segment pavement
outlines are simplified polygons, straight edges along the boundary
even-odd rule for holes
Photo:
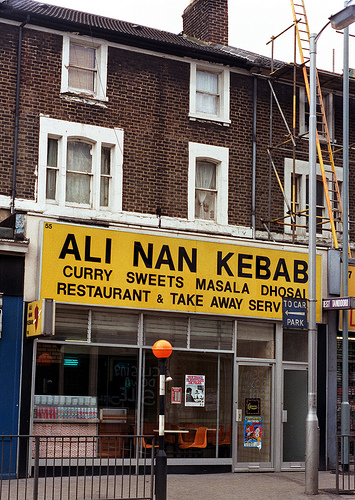
[[[320,471],[318,477],[318,495],[305,495],[305,472],[266,472],[199,474],[167,474],[167,495],[166,500],[300,500],[314,498],[318,500],[339,499],[355,499],[355,493],[351,492],[347,493],[336,494],[336,476],[334,472]],[[56,499],[71,500],[85,498],[103,499],[124,498],[146,498],[150,490],[150,476],[103,476],[88,476],[73,476],[40,478],[38,485],[38,498],[42,500],[51,500]],[[18,480],[0,480],[0,500],[33,500],[34,496],[34,480],[26,478]],[[350,486],[355,490],[354,482],[355,478],[354,473],[351,478]]]
[[[318,500],[335,499],[355,499],[355,494],[349,493],[336,494],[336,476],[334,472],[320,471],[318,478],[318,495],[305,495],[305,472],[239,473],[201,474],[190,475],[184,474],[169,474],[167,478],[167,500],[269,500],[297,500],[313,498]],[[350,485],[354,488],[354,476]]]

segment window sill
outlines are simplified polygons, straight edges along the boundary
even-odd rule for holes
[[[100,208],[95,208],[89,204],[70,202],[66,202],[64,205],[59,203],[54,200],[46,199],[45,204],[45,209],[51,210],[52,209],[59,211],[67,211],[78,210],[83,211],[87,213],[113,213],[112,207],[102,206],[98,207]]]
[[[45,205],[37,207],[37,211],[41,213],[45,216],[51,217],[68,218],[72,220],[76,219],[85,220],[115,221],[122,216],[122,212],[118,209],[111,209],[111,208],[103,210],[92,208],[88,208],[85,206],[78,206],[68,205],[64,206],[51,203],[46,203]]]
[[[78,92],[79,93],[72,91],[65,91],[60,93],[60,98],[70,101],[74,102],[78,102],[91,105],[95,105],[101,107],[107,108],[106,102],[108,102],[108,98],[102,98],[91,96],[91,95]]]
[[[309,140],[309,134],[310,133],[306,132],[302,134],[300,133],[298,136],[298,138],[301,139]],[[326,136],[320,135],[318,135],[319,141],[322,143],[326,143],[327,141],[327,140]],[[330,138],[330,143],[335,145],[338,142],[334,139]]]
[[[202,228],[203,227],[209,230],[216,230],[216,228],[227,227],[228,225],[228,221],[223,221],[211,220],[195,218],[193,219],[188,219],[188,222],[198,228]]]
[[[189,114],[189,120],[192,121],[197,121],[207,123],[216,123],[220,125],[227,126],[231,125],[231,120],[227,120],[220,118],[216,117],[212,117],[194,114]]]

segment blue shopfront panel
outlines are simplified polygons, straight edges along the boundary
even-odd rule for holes
[[[11,296],[3,295],[3,324],[2,333],[0,341],[0,389],[1,393],[0,416],[0,435],[17,435],[19,426],[19,408],[22,346],[23,318],[23,301],[22,297]],[[17,441],[6,440],[3,449],[2,467],[3,473],[14,473],[16,469],[17,447]]]

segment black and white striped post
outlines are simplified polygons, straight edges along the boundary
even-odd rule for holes
[[[156,457],[156,477],[155,481],[156,493],[156,500],[166,500],[167,496],[167,457],[164,448],[165,413],[165,381],[166,367],[165,360],[172,354],[172,347],[170,343],[164,340],[159,340],[154,345],[152,350],[155,357],[160,358],[159,399],[159,450]]]

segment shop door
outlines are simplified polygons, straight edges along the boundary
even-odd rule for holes
[[[273,467],[273,417],[273,365],[267,364],[247,364],[237,363],[237,381],[238,379],[236,414],[236,434],[235,465],[234,470],[258,470],[269,469]]]
[[[305,427],[307,412],[307,371],[304,369],[290,369],[284,368],[284,375],[283,406],[282,414],[283,428],[283,458],[282,469],[303,469],[305,465]]]

